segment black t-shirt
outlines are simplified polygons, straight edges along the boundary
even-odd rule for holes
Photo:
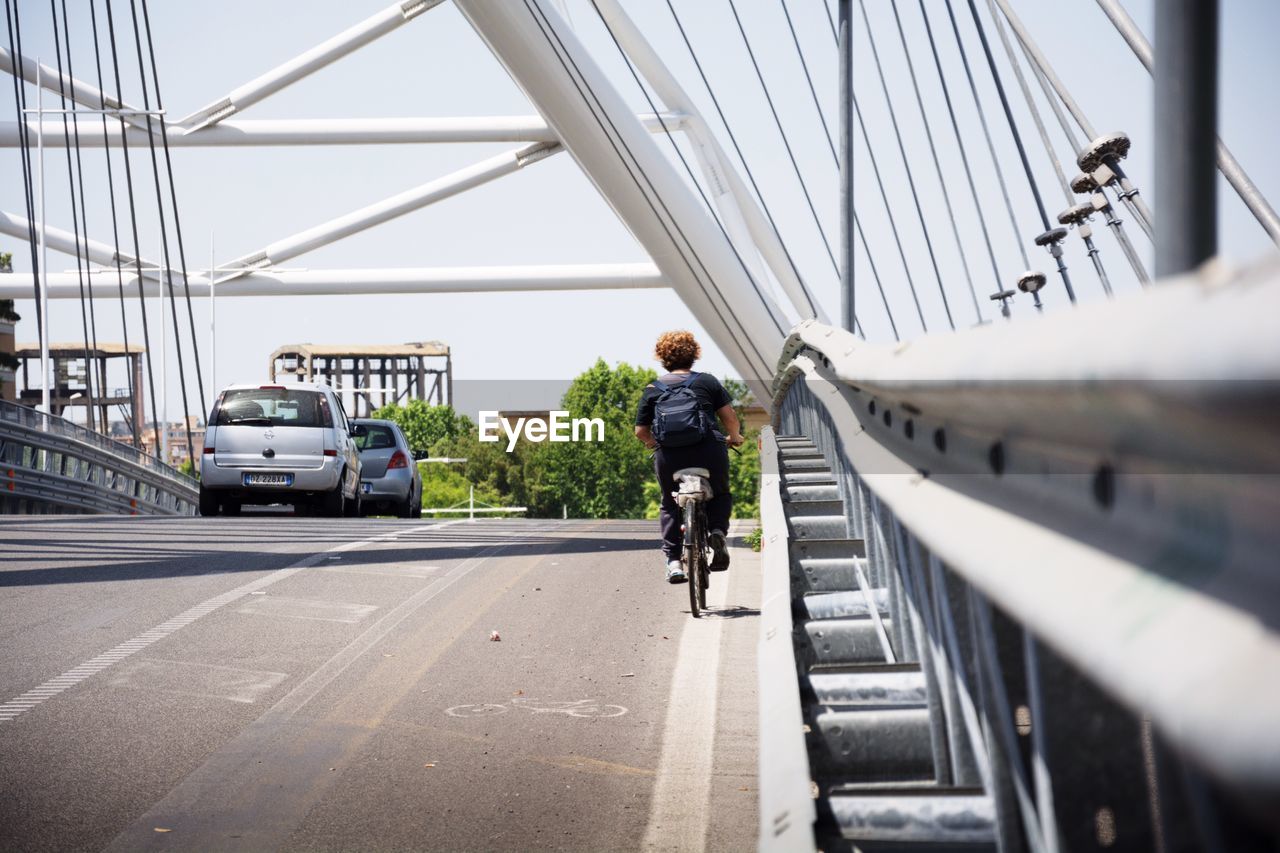
[[[713,427],[717,425],[716,411],[732,402],[730,395],[713,375],[706,373],[696,373],[691,376],[683,374],[669,374],[659,377],[660,381],[669,387],[688,382]],[[636,426],[649,426],[653,425],[656,402],[663,392],[655,384],[650,384],[645,387],[640,399],[636,419]]]

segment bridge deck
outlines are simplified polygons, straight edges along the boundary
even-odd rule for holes
[[[755,654],[759,591],[757,555],[736,547],[729,582],[710,589],[717,615],[695,622],[688,617],[686,589],[663,584],[655,548],[656,522],[520,521],[451,522],[333,521],[259,516],[234,519],[26,519],[0,522],[0,751],[0,849],[633,849],[650,845],[745,849],[753,846],[757,824]],[[692,737],[680,723],[702,723]]]

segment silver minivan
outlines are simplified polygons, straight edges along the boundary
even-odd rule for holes
[[[200,466],[200,510],[202,515],[237,514],[244,504],[292,504],[300,515],[312,511],[328,516],[360,515],[360,458],[354,438],[361,430],[348,420],[339,397],[324,385],[293,383],[286,385],[233,385],[221,392],[211,413]]]

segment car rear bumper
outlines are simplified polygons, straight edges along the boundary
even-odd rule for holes
[[[361,490],[365,501],[403,501],[407,499],[412,491],[413,483],[412,472],[408,469],[392,469],[380,478],[361,480]]]
[[[245,502],[255,502],[256,496],[263,496],[266,502],[288,502],[289,498],[331,491],[339,484],[341,469],[336,458],[327,459],[323,467],[316,469],[299,469],[236,467],[222,467],[212,464],[201,464],[201,486],[207,491],[231,492]],[[292,485],[287,487],[277,486],[244,486],[243,477],[245,473],[266,473],[271,474],[288,473],[293,475]]]

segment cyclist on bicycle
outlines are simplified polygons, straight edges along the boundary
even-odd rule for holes
[[[674,480],[675,471],[690,467],[707,468],[713,495],[705,507],[709,530],[708,543],[714,553],[709,569],[720,572],[728,568],[729,556],[725,539],[732,507],[727,446],[740,446],[744,441],[730,395],[713,375],[691,371],[702,351],[690,331],[672,331],[660,335],[654,353],[668,373],[646,387],[640,399],[634,433],[654,453],[654,464],[661,495],[661,529],[667,580],[673,584],[687,581],[680,559],[683,546],[681,511],[671,493],[678,485]],[[724,426],[724,434],[716,429],[716,416]]]

